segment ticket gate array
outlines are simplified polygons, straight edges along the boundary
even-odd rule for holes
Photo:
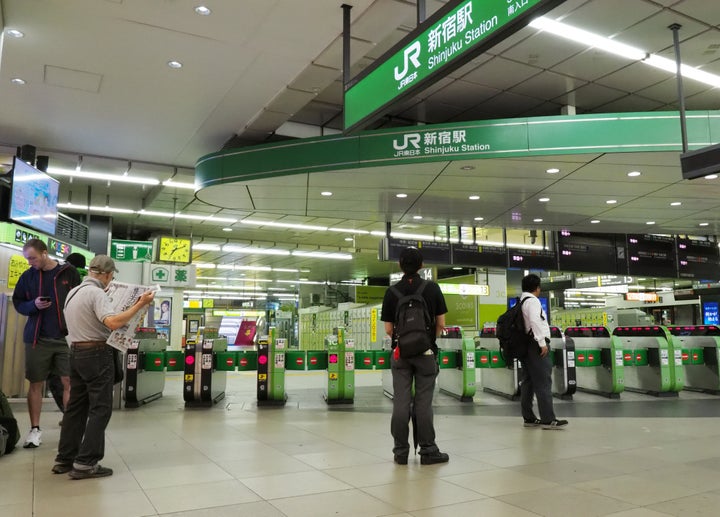
[[[701,326],[667,326],[668,330],[672,336],[674,350],[680,350],[681,356],[681,364],[679,368],[683,371],[684,389],[714,394],[720,394],[720,373],[718,363],[720,344],[720,327],[713,325],[703,325]]]
[[[440,391],[454,397],[463,402],[472,402],[476,391],[475,350],[474,340],[470,338],[463,338],[462,329],[456,328],[453,335],[457,337],[443,337],[437,339],[439,368],[438,383]]]
[[[495,327],[487,327],[482,329],[480,335],[475,337],[476,355],[476,367],[481,370],[479,383],[484,391],[513,400],[520,400],[520,382],[522,375],[522,368],[519,361],[513,360],[512,364],[508,364],[501,355]],[[559,328],[550,326],[551,339],[549,353],[553,365],[552,372],[552,394],[563,399],[571,399],[576,390],[574,347],[573,340],[564,338]]]
[[[278,338],[276,327],[270,327],[268,335],[260,337],[258,341],[257,372],[257,403],[259,407],[268,406],[284,406],[287,400],[285,388],[286,342],[285,338]]]
[[[219,337],[213,333],[205,336],[195,344],[186,344],[184,355],[184,372],[183,393],[185,407],[210,406],[224,398],[227,379],[227,371],[217,368],[219,355],[227,350],[227,338]]]
[[[684,372],[682,368],[681,348],[675,348],[672,336],[665,326],[634,326],[632,327],[617,327],[613,330],[612,337],[618,339],[617,348],[622,349],[623,359],[625,390],[644,393],[660,397],[666,397],[677,396],[679,391],[683,389],[684,383]]]
[[[574,343],[575,371],[578,390],[585,392],[597,394],[610,398],[619,398],[621,392],[625,390],[623,352],[621,340],[616,336],[612,336],[607,328],[602,326],[580,326],[565,328],[566,341],[571,339]]]
[[[123,396],[126,408],[136,408],[161,397],[165,386],[166,350],[168,343],[167,339],[158,339],[156,332],[148,333],[145,329],[141,329],[130,344],[124,358],[124,371]]]
[[[355,381],[355,363],[354,340],[345,338],[345,329],[341,327],[334,329],[333,335],[326,338],[327,354],[327,389],[324,395],[325,401],[329,404],[350,404],[354,403]]]
[[[473,338],[476,350],[476,365],[481,370],[479,383],[482,387],[483,391],[507,398],[511,400],[518,400],[520,396],[519,383],[521,375],[519,362],[515,359],[509,365],[503,357],[500,349],[495,327],[487,327],[482,329],[480,335]]]

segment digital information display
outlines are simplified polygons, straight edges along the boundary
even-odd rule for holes
[[[383,260],[395,261],[399,260],[400,254],[406,247],[415,247],[419,249],[422,255],[424,264],[442,264],[447,265],[451,264],[450,244],[446,242],[422,241],[403,239],[394,239],[390,238],[384,240],[381,251]]]
[[[9,218],[16,222],[53,236],[56,230],[59,182],[46,174],[29,165],[15,156],[13,170],[13,176]]]
[[[507,268],[507,249],[500,246],[485,246],[466,244],[453,244],[451,248],[452,250],[452,264],[463,266],[490,267]]]
[[[720,325],[719,304],[718,302],[703,302],[702,306],[703,318],[703,324],[708,325]]]
[[[634,276],[677,277],[676,249],[675,237],[644,234],[627,234],[627,243],[628,274]]]
[[[720,250],[716,242],[688,239],[677,237],[677,251],[679,274],[679,278],[706,279],[720,279]]]
[[[568,271],[613,274],[624,274],[625,268],[624,248],[622,246],[624,239],[621,240],[621,247],[619,251],[616,245],[616,236],[612,234],[600,234],[580,233],[563,230],[558,233],[558,259],[560,271]],[[621,255],[622,260],[618,262],[618,255]],[[619,267],[619,263],[623,265]]]
[[[464,64],[475,56],[506,38],[527,25],[531,16],[540,16],[565,0],[452,0],[426,20],[412,32],[365,71],[350,82],[346,87],[344,103],[344,126],[346,131],[352,130],[380,115],[389,104],[428,86]]]
[[[555,252],[550,250],[520,249],[514,248],[508,250],[508,267],[513,268],[518,268],[548,271],[554,271],[558,270],[557,258]]]

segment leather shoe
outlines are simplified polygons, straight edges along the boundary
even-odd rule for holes
[[[399,465],[407,465],[408,463],[408,456],[406,455],[394,455],[394,462]]]
[[[449,461],[449,455],[438,451],[430,454],[421,455],[421,465],[430,465],[434,464],[445,463]]]

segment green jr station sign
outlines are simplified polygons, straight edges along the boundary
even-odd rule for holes
[[[410,34],[369,68],[346,85],[344,105],[344,127],[348,132],[361,127],[381,115],[388,105],[426,87],[527,25],[531,18],[539,16],[560,4],[565,0],[457,0],[449,2]]]

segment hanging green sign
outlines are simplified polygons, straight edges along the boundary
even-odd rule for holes
[[[423,23],[369,68],[346,85],[344,108],[344,125],[346,132],[355,129],[381,115],[382,110],[395,101],[428,86],[527,25],[531,17],[537,17],[565,1],[563,0],[452,0]]]

